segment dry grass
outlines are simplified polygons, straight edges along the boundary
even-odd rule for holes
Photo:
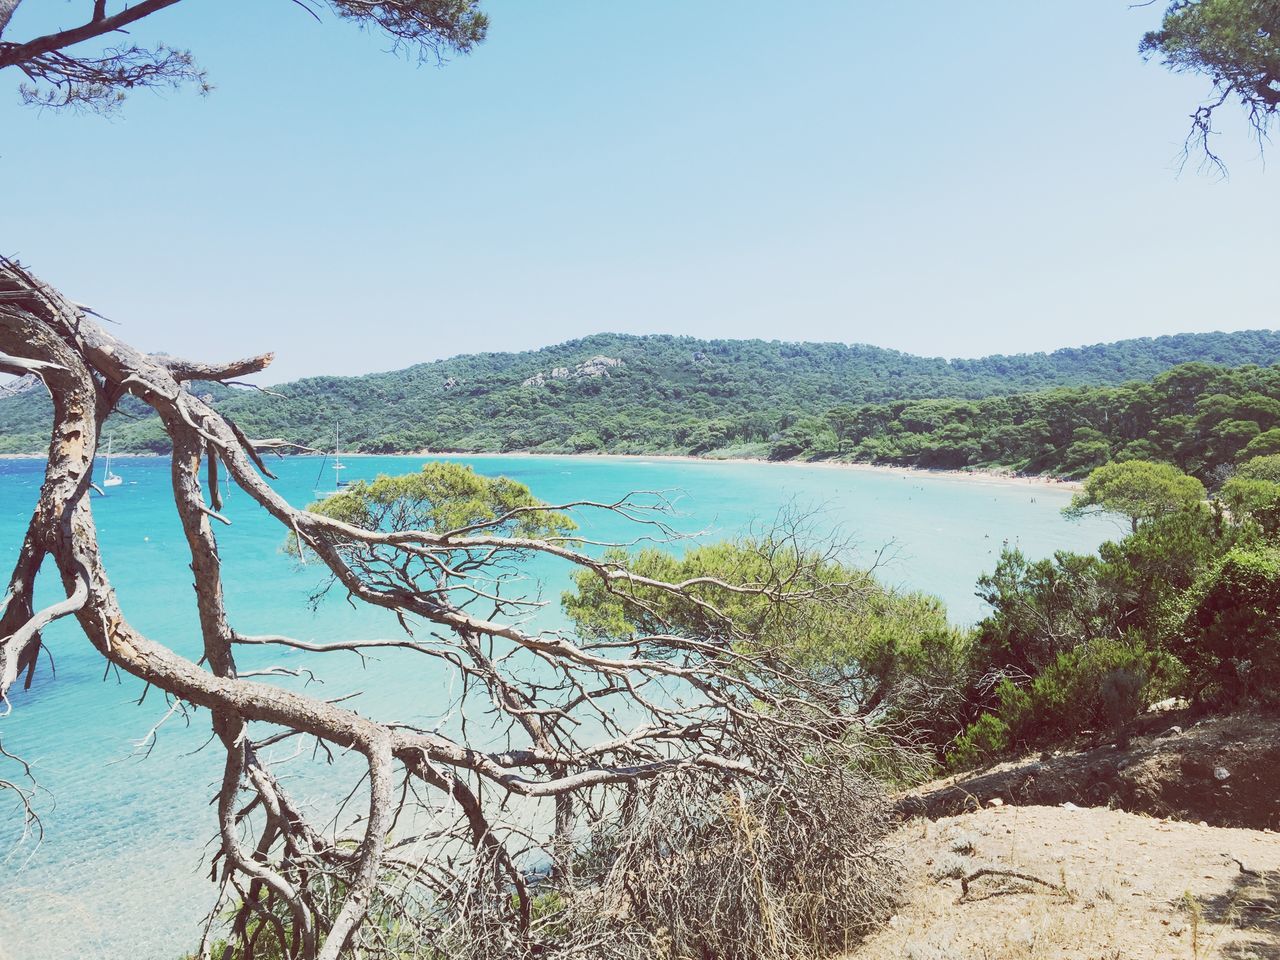
[[[645,812],[608,841],[600,875],[586,877],[563,923],[574,941],[592,945],[593,956],[629,960],[712,958],[719,960],[822,960],[884,922],[894,909],[903,870],[894,845],[885,842],[893,827],[887,798],[868,780],[830,769],[768,789],[708,791],[696,780],[676,780],[656,793]]]

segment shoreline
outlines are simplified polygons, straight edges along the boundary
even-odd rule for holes
[[[829,460],[769,460],[764,458],[736,457],[720,458],[673,454],[565,454],[512,451],[503,453],[418,450],[379,454],[343,452],[345,458],[404,457],[494,459],[516,457],[542,457],[566,460],[597,461],[650,461],[707,464],[750,464],[775,467],[835,469],[889,473],[926,478],[1007,485],[1045,486],[1074,491],[1082,488],[1081,482],[1042,475],[1025,475],[990,469],[947,469]],[[44,460],[45,454],[0,453],[0,460]],[[124,453],[115,455],[120,458],[158,458],[166,455],[153,453]],[[324,456],[324,454],[306,454],[293,456]]]
[[[405,456],[440,458],[455,457],[479,458],[542,457],[588,461],[616,460],[623,461],[658,461],[709,464],[753,464],[774,467],[836,469],[846,469],[973,482],[1020,485],[1045,486],[1074,491],[1082,488],[1081,481],[1062,479],[1046,475],[1023,475],[1007,471],[984,469],[969,470],[919,467],[832,460],[769,460],[764,458],[734,457],[719,458],[672,454],[555,454],[514,451],[503,453],[417,450],[406,454],[388,454],[384,456]],[[352,454],[359,457],[382,456],[377,454]]]

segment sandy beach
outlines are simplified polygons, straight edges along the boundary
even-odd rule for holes
[[[762,458],[729,457],[721,458],[666,454],[547,454],[524,451],[512,451],[505,453],[465,453],[457,451],[418,450],[407,454],[388,454],[439,458],[453,456],[473,458],[498,458],[516,456],[542,456],[585,461],[617,460],[622,461],[664,461],[711,464],[752,464],[783,468],[815,468],[845,470],[858,470],[970,482],[1042,486],[1049,486],[1072,490],[1081,489],[1081,482],[1042,475],[1020,475],[1015,473],[995,470],[953,470],[829,460],[810,461],[796,460],[775,461]],[[371,454],[348,455],[343,456],[376,456]]]
[[[450,457],[495,458],[518,456],[554,457],[560,459],[592,461],[612,460],[625,461],[661,461],[715,464],[751,464],[785,468],[811,468],[870,471],[969,482],[1045,486],[1074,490],[1081,488],[1081,482],[1040,475],[1026,475],[994,470],[954,470],[827,460],[813,461],[794,460],[776,461],[760,458],[729,457],[721,458],[668,454],[552,454],[527,451],[512,451],[503,453],[417,450],[384,454],[343,452],[343,457],[354,458],[393,456],[444,458]],[[44,460],[45,454],[0,453],[0,460]],[[150,452],[117,454],[121,457],[157,457],[163,455]]]

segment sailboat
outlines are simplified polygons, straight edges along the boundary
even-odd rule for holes
[[[334,471],[336,489],[325,491],[315,491],[322,497],[332,496],[340,491],[350,483],[341,478],[341,471],[346,469],[346,465],[341,462],[338,424],[335,423],[335,442],[332,467]],[[324,467],[323,460],[316,480],[317,486],[323,473]]]
[[[105,462],[105,469],[102,484],[103,488],[118,486],[123,483],[123,478],[113,473],[111,468],[112,450],[113,439],[109,439]]]
[[[336,486],[340,489],[348,485],[349,481],[343,480],[339,472],[347,468],[340,460],[340,449],[338,428],[338,424],[335,422],[335,445],[333,470],[334,468]]]

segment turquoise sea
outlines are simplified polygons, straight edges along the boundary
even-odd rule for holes
[[[152,737],[147,735],[170,708],[153,690],[109,671],[72,623],[60,623],[46,634],[49,653],[29,691],[15,690],[11,710],[0,722],[0,743],[31,763],[40,787],[36,802],[43,820],[44,838],[22,837],[20,817],[8,794],[0,793],[0,959],[67,960],[91,957],[172,960],[194,944],[213,895],[206,862],[215,823],[208,802],[221,769],[217,751],[200,749],[209,736],[207,714],[170,715]],[[1018,484],[900,472],[783,465],[626,459],[510,456],[459,459],[483,473],[510,475],[550,502],[615,499],[632,490],[665,491],[675,499],[679,529],[715,539],[766,525],[784,510],[805,512],[815,533],[850,541],[851,558],[866,563],[879,554],[886,583],[940,595],[956,622],[973,623],[984,611],[973,591],[977,576],[991,568],[1004,541],[1038,557],[1059,549],[1090,550],[1119,531],[1107,521],[1068,522],[1058,514],[1070,491],[1052,484]],[[172,503],[167,459],[117,458],[113,466],[126,482],[93,503],[109,572],[134,625],[191,657],[199,647],[187,549]],[[244,633],[278,632],[315,640],[392,635],[387,618],[332,597],[313,608],[306,602],[323,578],[279,551],[285,532],[238,490],[231,490],[225,512],[234,525],[218,529],[232,621]],[[404,669],[392,656],[362,666],[357,657],[319,661],[274,653],[259,661],[316,667],[324,697],[362,690],[357,708],[376,716],[431,721],[446,698],[442,680]],[[0,460],[0,565],[7,580],[43,472],[39,461]],[[279,460],[277,489],[299,506],[335,484],[318,458]],[[347,480],[416,469],[423,457],[351,457]],[[616,518],[582,517],[587,534],[603,539],[634,537]],[[563,570],[537,567],[541,595],[554,600],[565,585]],[[17,765],[0,757],[0,780],[20,777]]]

